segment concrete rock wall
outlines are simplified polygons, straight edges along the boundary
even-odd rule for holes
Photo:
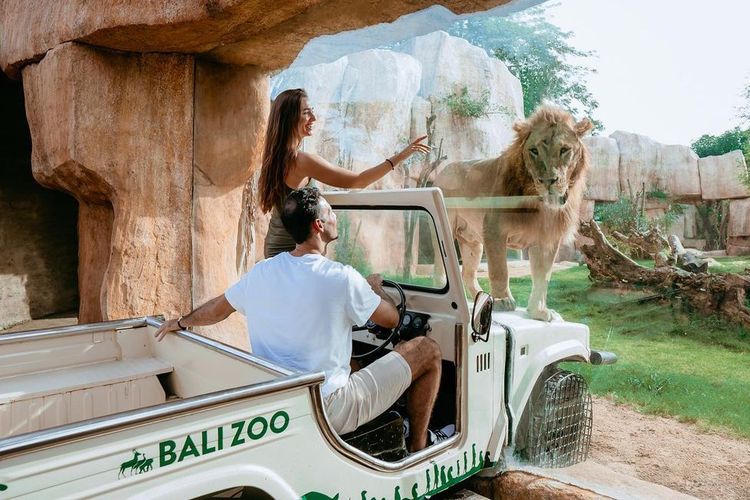
[[[700,158],[698,164],[700,169],[702,198],[707,200],[746,198],[750,196],[750,189],[740,182],[740,176],[748,170],[744,157],[740,151],[733,151],[723,155]]]
[[[86,322],[153,314],[177,315],[220,294],[255,262],[254,201],[246,185],[259,165],[260,149],[269,107],[267,75],[258,69],[195,61],[192,56],[155,54],[142,55],[113,53],[69,42],[54,49],[40,62],[24,68],[24,87],[33,142],[32,161],[34,175],[41,184],[71,193],[79,200],[80,322]],[[222,325],[202,330],[214,338],[247,348],[244,319],[238,316]],[[60,80],[67,82],[66,86],[54,85]]]

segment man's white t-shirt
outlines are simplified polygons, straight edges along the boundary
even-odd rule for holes
[[[252,352],[287,367],[305,371],[324,371],[326,379],[321,387],[324,398],[346,384],[349,376],[352,339],[351,326],[365,324],[382,300],[355,269],[316,254],[309,254],[299,257],[284,252],[258,263],[234,285],[226,291],[225,297],[234,308],[246,316]]]

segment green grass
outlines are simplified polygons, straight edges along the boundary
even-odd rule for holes
[[[654,300],[648,292],[626,291],[591,287],[585,265],[554,273],[550,286],[548,304],[567,320],[587,324],[591,330],[591,347],[616,352],[619,360],[615,365],[595,367],[571,363],[565,365],[588,378],[593,394],[613,396],[616,400],[634,405],[646,412],[672,416],[710,428],[724,430],[745,438],[750,438],[750,332],[744,328],[730,325],[718,317],[697,315],[682,311],[668,302]],[[519,305],[526,306],[531,286],[530,277],[511,279],[511,289]],[[711,272],[736,272],[750,266],[750,259],[721,258]],[[486,280],[479,280],[485,290],[489,288]]]

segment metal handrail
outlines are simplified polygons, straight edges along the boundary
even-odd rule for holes
[[[115,330],[143,327],[147,325],[148,317],[135,318],[88,324],[42,329],[23,331],[14,333],[0,334],[0,345],[4,344],[30,340],[34,340],[47,337],[60,337],[103,332]]]

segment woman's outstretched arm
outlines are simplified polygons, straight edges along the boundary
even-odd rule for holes
[[[413,154],[419,152],[427,154],[430,150],[429,146],[421,143],[428,137],[423,136],[410,143],[405,149],[390,158],[385,160],[379,164],[358,173],[336,166],[316,154],[299,153],[294,174],[301,180],[310,177],[330,186],[345,188],[364,188],[383,177],[399,164]]]

